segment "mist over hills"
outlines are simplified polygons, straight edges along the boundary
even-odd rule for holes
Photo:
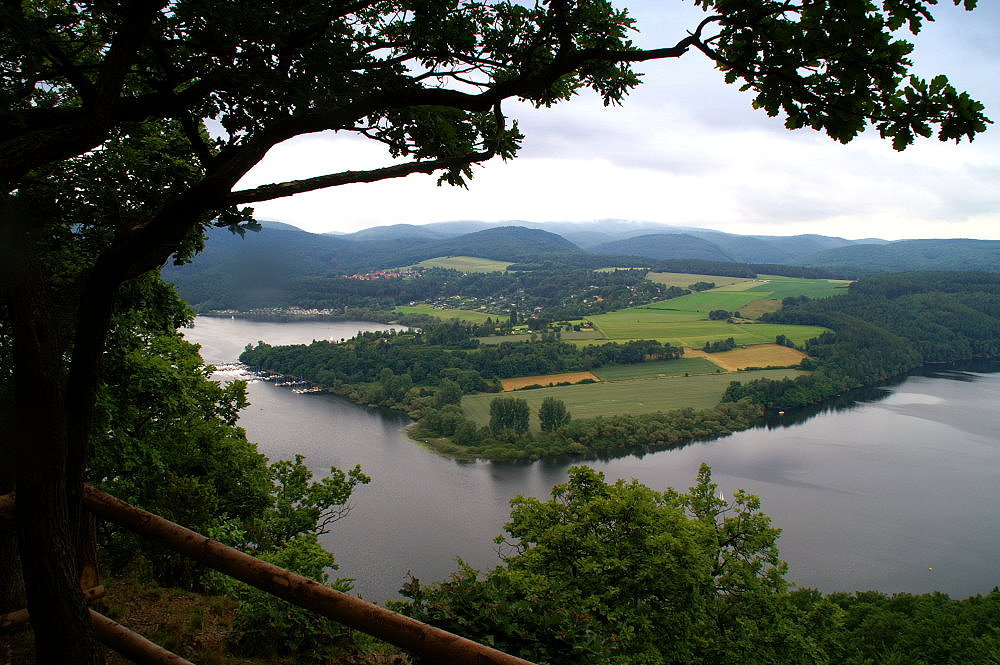
[[[410,265],[439,256],[470,256],[528,264],[554,264],[583,268],[610,266],[654,266],[658,261],[685,260],[730,264],[777,264],[824,269],[836,276],[855,277],[866,273],[911,270],[973,270],[1000,271],[1000,241],[959,239],[886,241],[873,238],[861,241],[821,235],[775,236],[749,236],[696,228],[614,220],[585,223],[571,222],[534,223],[514,222],[499,224],[468,220],[419,225],[402,224],[372,228],[349,234],[314,234],[285,223],[263,221],[261,231],[240,237],[224,229],[210,229],[205,251],[186,267],[165,266],[163,273],[189,302],[205,305],[216,300],[216,294],[241,292],[250,295],[249,300],[293,302],[297,281]]]

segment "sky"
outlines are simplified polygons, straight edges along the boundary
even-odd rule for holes
[[[496,159],[477,169],[467,189],[436,185],[436,176],[418,175],[377,183],[343,186],[254,205],[256,218],[285,222],[312,232],[351,232],[374,226],[463,220],[557,222],[617,219],[707,228],[738,234],[785,235],[812,233],[849,238],[1000,238],[1000,53],[994,44],[1000,24],[1000,2],[981,0],[981,7],[970,14],[943,0],[934,11],[936,20],[915,37],[914,72],[926,77],[945,72],[953,84],[987,105],[987,115],[997,122],[970,144],[924,140],[899,153],[871,130],[845,146],[809,129],[786,131],[781,120],[751,109],[751,95],[727,84],[704,56],[694,51],[681,58],[638,65],[644,81],[619,107],[606,108],[594,94],[584,94],[550,109],[537,110],[521,103],[504,107],[516,119],[525,138],[519,157],[507,163]],[[340,171],[384,166],[393,162],[381,144],[328,132],[303,136],[275,147],[239,184],[240,188]],[[696,22],[701,12],[678,0],[620,0],[638,20],[637,45],[648,48],[674,45]]]

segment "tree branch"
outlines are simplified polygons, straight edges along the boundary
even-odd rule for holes
[[[481,152],[476,152],[465,155],[409,163],[362,171],[346,171],[306,179],[266,185],[255,188],[233,192],[225,199],[224,204],[244,204],[275,199],[320,189],[348,184],[371,182],[406,176],[417,173],[429,173],[443,169],[465,166],[485,161],[496,155],[493,149]]]

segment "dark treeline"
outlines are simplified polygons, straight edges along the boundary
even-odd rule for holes
[[[813,374],[783,381],[757,380],[744,384],[734,382],[727,391],[726,400],[750,399],[768,406],[799,406],[815,403],[845,390],[873,383],[902,373],[927,362],[944,362],[973,357],[994,357],[1000,355],[1000,274],[968,272],[912,272],[875,275],[854,283],[847,294],[820,300],[797,298],[786,299],[782,310],[762,317],[767,322],[824,326],[833,330],[807,342],[805,350],[811,357],[802,364],[804,368],[814,370]]]
[[[595,254],[564,256],[531,262],[516,263],[509,266],[508,270],[519,271],[550,271],[554,270],[595,269],[609,267],[632,268],[648,268],[656,272],[673,272],[738,277],[755,278],[761,274],[810,279],[852,279],[857,277],[858,271],[847,268],[841,269],[819,268],[778,264],[757,264],[716,261],[705,259],[684,258],[653,260],[647,257],[604,255]]]
[[[431,302],[461,295],[463,299],[475,299],[489,306],[494,313],[504,314],[513,309],[525,313],[540,307],[548,320],[575,318],[686,294],[686,290],[656,284],[645,280],[645,271],[628,270],[600,272],[580,268],[523,272],[465,273],[434,267],[417,278],[358,279],[340,276],[294,276],[280,281],[284,286],[267,289],[248,289],[234,281],[185,281],[180,286],[182,294],[199,311],[222,310],[246,310],[268,307],[285,307],[291,304],[304,308],[388,310],[412,302]]]
[[[801,278],[852,278],[857,275],[812,268],[767,264],[742,264],[693,259],[675,259],[650,263],[649,259],[581,254],[555,257],[528,263],[512,264],[508,272],[465,274],[457,271],[439,268],[427,269],[420,278],[354,279],[308,264],[296,271],[286,266],[283,271],[268,265],[265,258],[238,271],[220,274],[213,270],[170,273],[183,297],[199,312],[218,310],[249,310],[258,308],[295,306],[324,309],[362,308],[382,310],[413,302],[433,301],[456,295],[490,301],[498,314],[513,306],[524,312],[540,306],[550,321],[606,312],[659,299],[682,296],[686,291],[647,282],[645,269],[628,269],[646,267],[659,272],[676,272],[754,278],[761,273]],[[627,269],[603,272],[597,272],[597,268],[615,267]]]
[[[476,325],[451,320],[418,332],[389,332],[363,333],[344,343],[338,344],[321,341],[306,345],[272,346],[262,342],[247,347],[239,359],[249,365],[296,376],[327,387],[384,381],[387,376],[405,377],[411,386],[436,386],[445,378],[458,380],[464,392],[496,389],[496,379],[587,370],[610,364],[629,364],[643,362],[648,359],[668,359],[680,357],[682,349],[652,340],[617,342],[581,347],[557,340],[554,335],[546,334],[536,341],[516,341],[480,347],[475,337]],[[396,406],[402,399],[391,398],[373,401],[381,406]]]
[[[656,272],[674,272],[736,277],[756,278],[760,274],[776,275],[795,278],[816,279],[851,279],[855,277],[850,271],[839,271],[828,269],[794,266],[779,264],[748,264],[723,262],[700,259],[669,259],[656,262],[651,268]]]
[[[682,447],[695,441],[715,439],[749,427],[761,417],[763,408],[749,401],[726,403],[707,409],[697,410],[689,408],[643,414],[618,414],[582,420],[572,420],[549,432],[494,431],[488,426],[477,426],[475,422],[466,419],[457,405],[447,405],[437,410],[427,409],[413,432],[414,437],[433,440],[435,449],[451,455],[497,460],[537,460],[542,458],[569,455],[591,458],[610,453],[620,454],[626,451],[644,451]],[[439,441],[438,437],[445,437],[448,441]]]

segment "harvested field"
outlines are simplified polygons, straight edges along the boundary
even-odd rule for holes
[[[749,278],[705,275],[700,274],[651,272],[647,274],[647,279],[653,282],[663,284],[667,286],[677,286],[682,288],[686,288],[690,285],[699,282],[715,283],[717,288],[734,284],[746,283],[749,287],[754,285],[758,281]]]
[[[594,381],[600,381],[599,377],[588,371],[557,374],[529,376],[506,379],[501,379],[501,384],[504,391],[511,391],[531,385],[538,385],[545,386],[554,385],[558,383],[567,383],[574,384],[589,378]]]
[[[709,353],[696,349],[685,349],[685,358],[705,358],[727,371],[735,371],[750,367],[787,367],[797,365],[807,355],[799,350],[776,344],[758,344],[747,348],[717,353]]]

